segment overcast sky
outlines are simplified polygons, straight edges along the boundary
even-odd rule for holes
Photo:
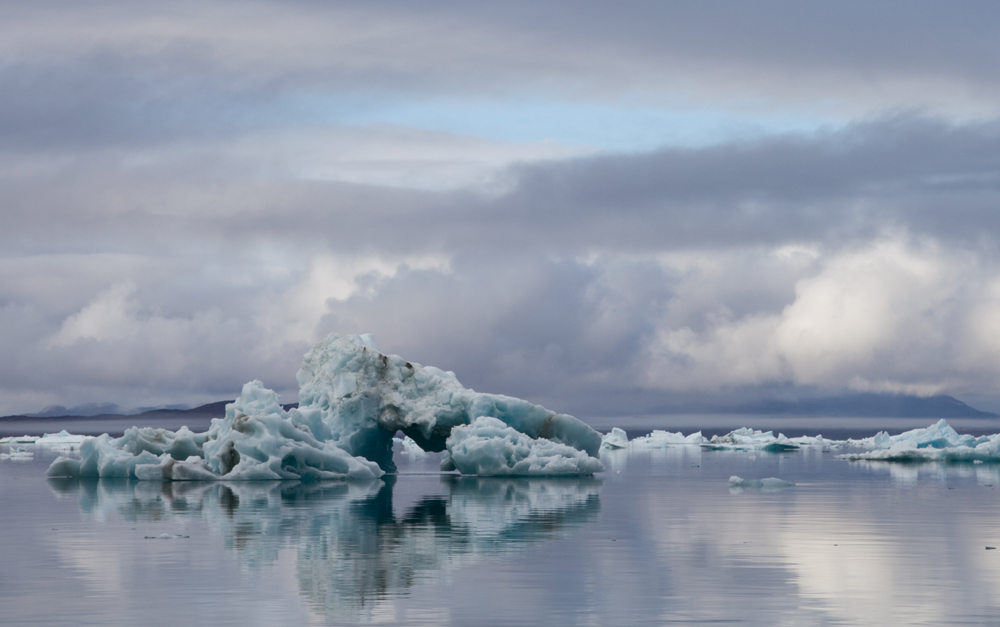
[[[574,413],[631,413],[701,399],[870,391],[952,394],[986,408],[1000,408],[1000,5],[993,2],[559,2],[64,2],[6,1],[0,14],[0,414],[36,411],[47,405],[111,401],[127,407],[233,399],[244,382],[258,378],[294,402],[296,369],[311,343],[331,332],[373,332],[383,351],[454,371],[464,384],[481,391],[511,394]]]

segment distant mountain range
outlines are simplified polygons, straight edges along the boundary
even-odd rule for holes
[[[39,412],[31,414],[25,414],[26,417],[69,417],[73,416],[88,417],[102,415],[136,415],[152,411],[163,410],[186,410],[191,409],[189,405],[184,404],[144,407],[126,409],[114,403],[86,403],[69,408],[59,405],[48,406]]]
[[[738,405],[732,409],[732,413],[751,414],[821,416],[941,418],[976,417],[997,417],[996,413],[981,411],[951,396],[945,395],[922,397],[907,395],[863,393],[857,394],[790,400],[764,400]]]
[[[926,397],[891,394],[862,393],[822,397],[803,398],[794,400],[766,399],[730,404],[693,403],[675,407],[661,407],[642,413],[681,414],[738,414],[761,415],[872,417],[943,418],[983,418],[998,417],[996,413],[978,410],[951,396],[941,395]],[[86,418],[101,419],[141,418],[145,422],[161,418],[180,419],[189,417],[205,420],[224,415],[225,405],[234,401],[224,400],[192,408],[181,405],[173,405],[156,408],[140,408],[126,412],[116,405],[110,403],[81,405],[69,409],[58,406],[49,407],[39,413],[0,417],[0,420],[42,420],[51,419],[70,420]],[[296,402],[284,406],[286,410],[297,406]]]

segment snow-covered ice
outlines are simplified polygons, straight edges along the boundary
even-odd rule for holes
[[[213,420],[208,433],[132,427],[120,438],[85,438],[79,445],[80,458],[58,457],[49,468],[49,476],[125,477],[143,480],[183,480],[372,479],[395,470],[391,455],[395,432],[404,432],[406,450],[447,451],[444,462],[467,474],[542,475],[590,474],[604,469],[597,457],[602,436],[580,420],[513,397],[479,393],[461,386],[454,374],[379,352],[371,335],[343,336],[333,334],[313,347],[306,355],[297,376],[300,386],[300,406],[285,412],[276,394],[255,380],[245,385],[239,399],[227,406],[225,418]],[[458,427],[468,427],[455,438],[450,438]]]

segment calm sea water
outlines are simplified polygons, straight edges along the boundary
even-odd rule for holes
[[[833,453],[806,451],[782,454],[704,451],[686,447],[648,451],[611,451],[603,455],[608,471],[588,479],[482,479],[436,474],[436,455],[414,460],[397,453],[401,474],[370,484],[227,483],[222,484],[47,480],[43,472],[55,454],[38,451],[30,461],[0,460],[0,625],[646,625],[708,623],[765,625],[1000,624],[1000,549],[1000,509],[1000,466],[891,465],[838,461]],[[752,479],[779,477],[797,485],[778,491],[730,489],[730,475]]]

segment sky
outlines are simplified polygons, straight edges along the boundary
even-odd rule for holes
[[[692,403],[866,392],[954,395],[981,408],[1000,408],[1000,119],[1000,5],[990,2],[626,2],[193,2],[9,1],[0,14],[0,414],[38,411],[48,405],[111,402],[127,407],[234,399],[244,382],[258,378],[290,402],[297,400],[296,371],[310,345],[330,333],[373,333],[382,351],[450,370],[477,391],[511,394],[582,416],[655,412]]]

